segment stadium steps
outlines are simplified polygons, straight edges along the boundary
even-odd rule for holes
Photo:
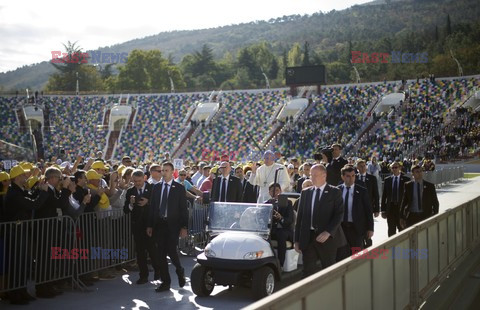
[[[115,144],[117,141],[120,134],[120,131],[116,130],[115,131],[111,131],[109,136],[107,150],[105,156],[106,159],[110,159],[112,156]]]

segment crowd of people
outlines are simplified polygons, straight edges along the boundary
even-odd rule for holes
[[[175,267],[179,287],[185,286],[185,272],[179,260],[177,249],[179,238],[187,236],[189,219],[188,207],[193,203],[222,202],[269,203],[275,204],[273,237],[277,240],[280,265],[284,264],[288,241],[295,242],[295,249],[304,255],[304,277],[318,270],[315,260],[320,259],[324,268],[352,254],[351,248],[363,248],[370,245],[373,232],[373,218],[381,215],[388,220],[389,236],[438,212],[435,189],[422,179],[423,170],[432,168],[430,159],[422,159],[423,168],[415,161],[409,168],[415,178],[411,182],[406,175],[407,167],[398,161],[377,163],[374,157],[370,162],[360,158],[343,158],[341,144],[334,144],[315,153],[314,159],[303,161],[297,158],[286,158],[279,152],[266,151],[261,160],[247,163],[233,162],[225,155],[210,162],[183,162],[183,167],[175,169],[167,153],[160,162],[137,162],[124,155],[120,162],[104,161],[102,151],[86,159],[78,155],[74,162],[62,161],[54,157],[50,161],[33,163],[23,162],[0,174],[1,186],[0,222],[26,221],[36,219],[54,218],[61,215],[77,218],[83,213],[94,213],[97,219],[104,219],[119,211],[131,215],[131,223],[139,273],[137,284],[147,283],[149,276],[147,262],[149,257],[154,270],[153,280],[162,280],[156,292],[169,291],[172,282],[168,270],[167,255]],[[25,289],[28,274],[4,272],[9,284],[16,288],[6,294],[12,304],[25,304],[35,299]],[[61,293],[57,282],[42,282],[36,286],[36,298],[52,298]],[[297,192],[301,196],[295,203],[279,206],[278,199],[281,192]],[[87,275],[82,280],[88,285],[99,278],[95,275]],[[429,191],[424,194],[417,191],[417,183],[426,185],[419,187]],[[423,195],[429,195],[427,200],[417,200]],[[13,235],[7,231],[3,231],[3,237]],[[315,211],[321,205],[322,212]]]

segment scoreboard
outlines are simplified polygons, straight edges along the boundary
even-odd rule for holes
[[[326,73],[324,65],[316,65],[314,66],[310,66],[288,67],[287,66],[285,74],[286,80],[286,86],[303,85],[326,85]]]

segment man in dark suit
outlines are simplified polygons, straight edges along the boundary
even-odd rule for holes
[[[307,162],[303,164],[303,175],[297,180],[296,187],[296,192],[299,193],[302,191],[302,185],[305,180],[310,178],[310,170],[312,166],[313,165],[309,162]]]
[[[400,225],[400,206],[403,198],[404,188],[405,183],[411,179],[400,173],[400,162],[393,162],[390,166],[391,170],[393,174],[385,179],[382,194],[381,211],[382,217],[387,219],[388,227],[388,236],[396,235],[397,227],[399,231],[404,230]]]
[[[142,170],[137,169],[133,171],[132,176],[133,186],[128,189],[126,193],[126,197],[124,207],[124,213],[127,214],[131,213],[131,226],[134,239],[137,256],[137,263],[139,267],[139,279],[135,282],[138,284],[143,284],[148,282],[148,278],[147,251],[150,256],[155,273],[154,274],[154,280],[158,280],[160,277],[160,266],[159,266],[157,249],[155,247],[154,239],[146,235],[146,222],[148,214],[148,207],[147,202],[151,192],[152,185],[144,181],[144,174]]]
[[[178,242],[179,236],[183,238],[187,236],[188,219],[188,212],[185,187],[173,180],[173,174],[174,168],[173,164],[169,162],[162,163],[162,171],[163,181],[154,185],[152,191],[149,202],[149,216],[147,222],[147,235],[151,237],[153,234],[157,243],[159,256],[160,272],[160,277],[162,284],[156,288],[156,292],[168,291],[170,288],[171,280],[168,269],[167,254],[176,268],[180,288],[185,285],[185,281],[184,268],[181,266],[177,251]]]
[[[286,201],[281,200],[279,203],[278,197],[283,192],[279,183],[272,183],[269,187],[269,193],[272,198],[264,202],[267,204],[272,204],[274,208],[273,211],[272,227],[271,232],[271,239],[277,241],[278,259],[282,268],[284,265],[287,247],[287,241],[293,241],[293,225],[294,217],[293,206],[290,200],[286,199]]]
[[[26,291],[28,274],[24,271],[28,269],[27,249],[29,244],[28,240],[28,230],[26,225],[5,226],[4,237],[5,249],[12,249],[4,254],[3,259],[17,263],[17,268],[12,268],[8,275],[4,275],[5,284],[19,288],[7,293],[10,303],[15,304],[27,304],[35,299]],[[9,186],[5,198],[5,221],[14,221],[18,222],[32,220],[32,211],[40,209],[48,197],[48,185],[43,181],[40,182],[38,194],[36,197],[30,197],[24,187],[28,177],[23,168],[19,165],[15,165],[10,171],[11,184]],[[51,294],[52,298],[56,294]]]
[[[342,181],[341,176],[341,170],[348,162],[345,158],[341,157],[342,146],[339,144],[333,144],[332,147],[332,154],[333,158],[331,164],[330,162],[329,172],[327,176],[327,183],[332,185],[335,186],[339,185]]]
[[[249,182],[247,180],[243,193],[243,202],[250,203],[257,203],[258,196],[259,190],[257,185],[253,185]],[[251,170],[246,173],[246,179],[248,180],[251,174]]]
[[[365,160],[359,159],[356,163],[356,167],[358,171],[358,174],[356,174],[355,183],[360,185],[366,188],[369,197],[373,212],[375,217],[378,217],[380,212],[379,197],[378,186],[376,177],[368,173],[367,172],[367,168]]]
[[[48,197],[42,207],[34,212],[34,219],[45,219],[59,216],[57,210],[64,212],[69,206],[69,197],[71,192],[68,188],[71,182],[69,176],[63,179],[61,171],[55,167],[48,167],[45,172],[45,177],[48,187]],[[62,234],[61,232],[64,228],[60,222],[56,222],[50,221],[48,226],[38,222],[37,227],[39,233],[49,237],[41,240],[41,248],[51,249],[62,242],[58,239]],[[38,274],[43,274],[47,279],[53,272],[52,268],[53,264],[51,261],[51,253],[42,253],[37,258],[37,270]],[[36,296],[42,298],[51,298],[62,293],[61,291],[57,290],[51,282],[36,285]]]
[[[438,213],[439,209],[439,203],[434,184],[423,180],[423,169],[418,165],[412,166],[412,173],[414,180],[410,181],[405,184],[405,191],[402,202],[400,215],[401,217],[401,227],[410,227]]]
[[[311,179],[314,186],[302,191],[301,194],[295,229],[295,251],[303,253],[304,266],[303,273],[303,277],[307,277],[317,271],[316,263],[319,258],[321,262],[321,268],[326,268],[335,263],[337,248],[346,245],[346,240],[340,225],[344,215],[343,201],[341,191],[337,188],[326,183],[327,174],[325,166],[318,164],[312,167],[311,172]]]
[[[364,248],[364,238],[371,239],[374,229],[373,214],[371,205],[366,188],[362,187],[361,185],[355,184],[355,168],[351,165],[346,165],[341,171],[344,184],[337,186],[341,190],[344,204],[344,217],[341,225],[347,240],[347,248],[340,259],[344,258],[351,255],[351,247]]]
[[[241,181],[237,177],[230,175],[231,167],[229,162],[223,160],[219,167],[220,175],[214,179],[212,187],[212,195],[211,200],[215,202],[242,202],[242,197],[243,193]]]

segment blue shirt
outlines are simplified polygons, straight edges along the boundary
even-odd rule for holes
[[[183,185],[184,186],[186,191],[187,191],[193,187],[193,185],[187,180],[186,180],[182,183],[178,177],[175,181]]]

